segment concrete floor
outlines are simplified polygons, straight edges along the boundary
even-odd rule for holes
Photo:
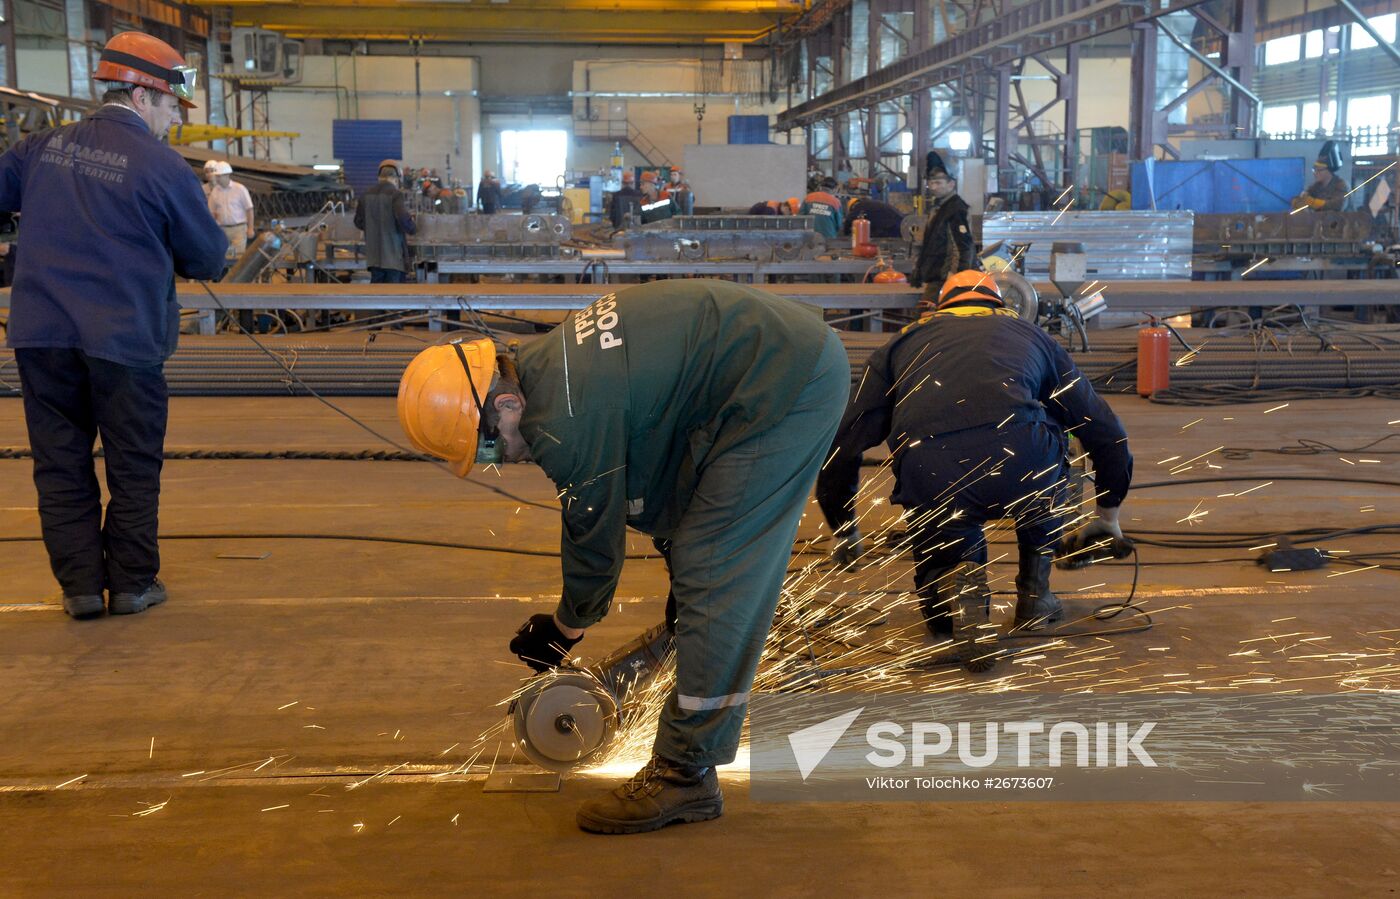
[[[40,543],[0,543],[0,851],[0,895],[176,894],[630,895],[640,893],[768,895],[954,893],[996,894],[1299,895],[1394,892],[1400,861],[1400,812],[1391,804],[1322,802],[1259,804],[1019,803],[776,805],[749,802],[744,771],[725,772],[727,811],[723,820],[632,838],[593,838],[574,829],[573,806],[611,780],[574,777],[556,794],[483,794],[480,779],[430,777],[464,760],[524,671],[505,644],[526,614],[551,608],[558,591],[557,559],[375,543],[261,538],[165,540],[163,573],[173,599],[148,615],[76,623],[63,616]],[[1261,672],[1285,688],[1328,691],[1363,664],[1284,645],[1250,661],[1230,656],[1243,640],[1288,631],[1328,637],[1328,652],[1388,647],[1389,662],[1367,661],[1371,686],[1397,685],[1396,634],[1373,633],[1398,626],[1396,572],[1272,574],[1246,562],[1145,568],[1141,591],[1161,613],[1153,631],[1113,639],[1114,658],[1142,684],[1181,671],[1212,683]],[[397,536],[550,550],[557,546],[557,517],[416,464],[313,461],[170,461],[164,480],[162,532],[169,535],[259,533]],[[1143,491],[1130,500],[1128,528],[1198,528],[1251,530],[1400,520],[1400,490],[1283,481],[1238,497],[1219,497],[1282,473],[1399,478],[1395,455],[1351,455],[1210,457],[1179,477],[1230,474],[1252,481]],[[1119,397],[1143,482],[1167,479],[1171,466],[1219,446],[1275,447],[1305,436],[1354,447],[1396,430],[1394,404],[1365,401],[1199,409],[1162,407]],[[311,400],[175,399],[169,448],[364,450],[376,443]],[[618,610],[579,647],[585,653],[607,651],[659,617],[665,577],[659,562],[631,561],[623,575]],[[0,536],[38,535],[28,461],[0,461]],[[555,491],[535,467],[508,467],[496,484],[545,503]],[[1056,587],[1078,605],[1074,589],[1110,581],[1084,598],[1121,588],[1126,569],[1057,575]],[[391,400],[340,401],[384,432],[398,435]],[[27,445],[18,400],[0,400],[0,447]],[[1017,685],[1057,690],[1044,668],[1009,665]],[[1244,555],[1143,549],[1148,562]],[[1395,538],[1350,541],[1342,548],[1395,550]],[[408,766],[354,790],[345,787],[402,762]],[[817,534],[813,513],[802,534]]]

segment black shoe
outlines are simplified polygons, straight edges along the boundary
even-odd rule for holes
[[[920,600],[919,607],[926,628],[931,636],[937,641],[952,639],[953,631],[952,602],[954,569],[947,569],[937,573],[925,587],[920,588]]]
[[[116,615],[133,614],[143,612],[149,608],[160,604],[166,601],[167,597],[166,589],[161,581],[157,578],[144,591],[137,593],[111,592],[108,607],[110,614]]]
[[[995,666],[999,654],[997,648],[998,628],[990,622],[990,605],[991,593],[986,581],[984,566],[963,562],[953,576],[954,595],[949,605],[958,659],[969,673],[986,672]]]
[[[627,834],[653,831],[674,823],[691,823],[718,818],[723,812],[723,799],[714,767],[685,766],[654,755],[648,764],[628,781],[601,797],[585,803],[577,813],[577,826],[586,831],[605,834]]]
[[[64,595],[63,600],[64,611],[71,617],[78,620],[89,619],[101,616],[105,610],[103,597],[101,593],[97,594],[70,596]]]
[[[1057,596],[1050,590],[1049,580],[1053,562],[1051,556],[1042,554],[1032,549],[1023,549],[1020,554],[1018,575],[1016,579],[1017,601],[1015,616],[1015,627],[1020,630],[1036,631],[1063,619],[1063,607]]]

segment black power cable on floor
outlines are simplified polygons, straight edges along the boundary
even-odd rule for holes
[[[197,281],[218,307],[238,329],[245,336],[286,374],[320,402],[378,439],[407,455],[418,455],[414,451],[375,429],[349,412],[328,400],[304,381],[280,358],[260,341],[233,316],[206,281]],[[555,511],[556,507],[527,500],[501,488],[473,480],[457,478],[445,462],[427,456],[423,458],[454,477],[522,504]]]

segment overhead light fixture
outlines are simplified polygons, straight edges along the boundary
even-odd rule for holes
[[[332,172],[341,171],[341,165],[332,163],[323,164],[319,163],[313,165],[313,169],[317,171]]]

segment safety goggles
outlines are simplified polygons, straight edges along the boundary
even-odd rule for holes
[[[178,77],[178,81],[173,79],[168,82],[172,92],[177,98],[189,101],[194,101],[197,85],[198,70],[195,66],[184,65],[175,67],[171,70],[172,74]]]

